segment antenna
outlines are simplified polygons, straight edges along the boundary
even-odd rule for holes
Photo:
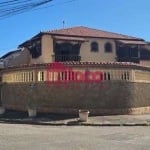
[[[64,20],[62,21],[63,27],[64,29],[65,26],[65,21]]]

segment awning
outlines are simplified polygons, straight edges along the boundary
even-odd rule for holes
[[[53,36],[52,35],[53,39],[63,41],[78,41],[85,42],[86,40],[84,38],[74,37],[60,36]]]
[[[123,44],[131,45],[135,44],[133,45],[144,45],[148,44],[144,41],[140,41],[130,40],[116,40],[119,42]]]

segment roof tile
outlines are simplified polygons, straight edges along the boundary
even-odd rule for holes
[[[118,39],[139,40],[143,40],[143,39],[130,36],[116,33],[105,31],[97,29],[95,29],[87,27],[82,26],[78,26],[76,27],[68,28],[56,30],[53,30],[44,32],[42,33],[46,33],[56,35],[71,36],[86,37],[104,38],[111,38]]]

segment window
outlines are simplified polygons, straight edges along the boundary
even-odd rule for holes
[[[30,46],[30,52],[32,56],[32,58],[39,58],[37,57],[41,56],[41,42],[39,41],[35,42]]]
[[[136,57],[137,59],[138,55],[138,48],[134,47],[136,48],[132,48],[130,49],[131,57]]]
[[[93,52],[97,52],[99,48],[98,47],[98,43],[96,42],[92,42],[91,45],[91,51]]]
[[[105,44],[105,52],[112,52],[112,44],[108,42]]]

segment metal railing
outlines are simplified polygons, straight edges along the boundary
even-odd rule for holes
[[[117,61],[120,62],[130,62],[139,63],[140,59],[139,57],[117,57]]]
[[[80,61],[81,60],[81,56],[77,55],[52,55],[53,59],[53,61],[61,62],[70,61]]]

